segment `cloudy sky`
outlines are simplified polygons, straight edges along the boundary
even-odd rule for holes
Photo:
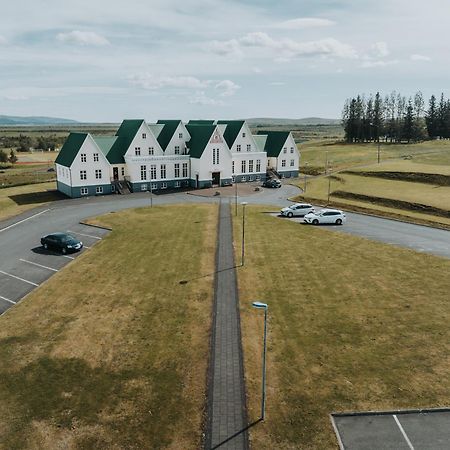
[[[399,91],[408,96],[420,89],[427,98],[432,93],[449,95],[450,65],[447,28],[450,6],[448,0],[280,0],[276,2],[272,0],[129,0],[122,2],[99,0],[79,0],[75,2],[56,0],[18,0],[2,4],[0,18],[0,114],[17,115],[44,115],[70,118],[82,121],[116,122],[126,118],[144,118],[149,121],[164,118],[319,117],[339,118],[345,98],[361,93]]]

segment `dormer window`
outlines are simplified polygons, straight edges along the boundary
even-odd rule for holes
[[[140,156],[141,154],[140,147],[135,147],[135,156]]]
[[[146,139],[146,133],[142,133],[142,139]]]

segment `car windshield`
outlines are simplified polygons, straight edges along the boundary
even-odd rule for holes
[[[64,243],[70,243],[68,244],[79,242],[73,236],[69,235],[64,235],[66,236],[63,236],[59,239]]]

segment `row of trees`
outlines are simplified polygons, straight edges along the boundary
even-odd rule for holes
[[[56,148],[61,147],[64,141],[64,137],[54,135],[33,137],[28,135],[20,134],[17,136],[4,136],[0,138],[0,147],[7,148],[14,148],[19,151],[30,151],[31,149],[42,150],[50,150],[54,151]]]
[[[417,142],[425,139],[450,138],[450,101],[441,94],[439,103],[433,94],[428,102],[428,109],[425,108],[425,101],[420,91],[413,96],[408,98],[394,91],[388,95],[382,97],[378,91],[375,96],[359,95],[355,98],[347,99],[343,109],[342,120],[347,142],[378,142],[382,140],[389,142]]]

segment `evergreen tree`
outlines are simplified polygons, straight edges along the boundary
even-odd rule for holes
[[[414,136],[414,111],[411,98],[410,98],[407,104],[403,121],[403,137],[408,141],[406,142],[410,143]]]
[[[436,103],[436,98],[433,94],[429,101],[429,107],[425,117],[428,134],[431,139],[435,139],[438,135],[438,113]]]

